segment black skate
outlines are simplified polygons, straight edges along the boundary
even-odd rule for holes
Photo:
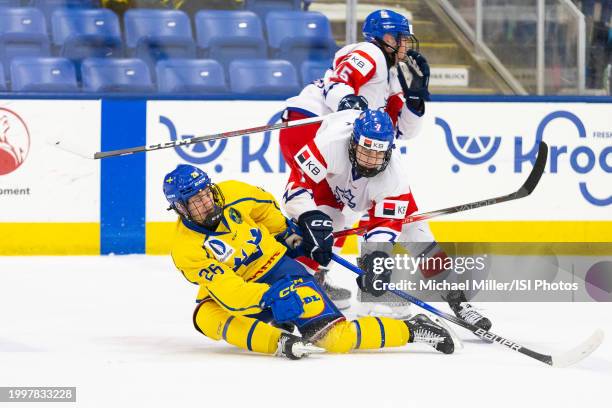
[[[468,303],[463,291],[458,290],[448,292],[446,297],[442,296],[444,300],[446,300],[456,316],[461,319],[470,324],[472,324],[486,331],[490,330],[492,324],[490,320],[483,316]]]
[[[287,333],[282,333],[278,342],[278,347],[275,355],[280,356],[284,356],[294,361],[315,353],[324,353],[325,350],[310,343],[300,337]]]
[[[279,323],[275,321],[271,321],[270,323],[272,326],[289,333],[293,333],[295,330],[295,326],[292,322],[287,322]]]
[[[350,307],[351,292],[349,290],[339,287],[331,285],[327,276],[329,269],[324,267],[319,267],[318,271],[315,275],[315,279],[319,285],[326,293],[336,306],[340,310],[346,309]]]
[[[407,325],[410,332],[410,338],[409,343],[422,343],[427,344],[439,351],[445,354],[452,354],[454,351],[454,342],[449,332],[441,326],[435,323],[424,314],[419,314],[403,322]]]

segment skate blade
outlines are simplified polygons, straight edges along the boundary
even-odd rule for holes
[[[455,350],[462,349],[464,348],[464,345],[462,341],[458,336],[454,330],[442,319],[437,316],[433,315],[435,316],[429,316],[435,323],[441,326],[446,330],[449,332],[453,341],[455,346]]]
[[[300,357],[306,357],[312,354],[319,354],[326,353],[325,349],[314,345],[310,343],[306,344],[301,343],[297,343],[292,346],[292,351],[296,356]]]

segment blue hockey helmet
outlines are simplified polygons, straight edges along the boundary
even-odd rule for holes
[[[164,194],[170,205],[170,209],[174,210],[183,218],[200,225],[209,228],[214,228],[218,225],[224,204],[224,198],[219,188],[213,183],[208,175],[200,169],[191,165],[179,164],[175,169],[164,177],[163,188]],[[202,201],[199,205],[194,205],[191,212],[188,204],[190,199],[202,191],[209,189],[213,199],[206,202]],[[202,215],[202,211],[207,212]]]
[[[390,160],[394,146],[395,130],[393,123],[389,115],[385,111],[379,110],[364,110],[354,122],[353,130],[349,146],[349,158],[354,169],[358,175],[365,177],[372,177],[385,170]]]
[[[390,47],[394,50],[394,54],[398,52],[398,47],[393,47],[384,41],[385,34],[390,34],[396,39],[396,43],[399,44],[402,37],[408,39],[412,42],[410,48],[418,50],[418,40],[414,35],[412,26],[407,18],[400,14],[391,10],[382,9],[370,13],[366,18],[362,30],[364,37],[367,41]]]

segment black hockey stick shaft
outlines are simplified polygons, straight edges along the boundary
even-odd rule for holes
[[[149,145],[120,149],[102,152],[97,152],[93,154],[93,159],[102,159],[112,157],[128,155],[136,153],[158,150],[183,146],[215,140],[224,139],[258,133],[302,126],[321,122],[331,115],[326,116],[315,117],[255,127],[219,133],[192,137],[187,139]]]
[[[510,194],[488,199],[460,205],[406,217],[402,222],[405,224],[429,219],[440,216],[492,205],[510,201],[526,197],[533,192],[540,180],[546,165],[548,153],[548,147],[545,142],[541,141],[539,145],[537,157],[533,168],[523,185],[516,191]],[[367,225],[360,227],[338,231],[334,232],[334,238],[344,237],[350,235],[362,235],[371,229],[382,226],[390,222],[388,220],[380,223],[372,225]]]
[[[406,292],[395,290],[388,290],[392,293],[415,304],[431,313],[456,324],[470,331],[480,338],[489,342],[495,342],[512,350],[528,356],[549,365],[553,365],[553,359],[551,355],[541,354],[523,346],[511,340],[482,329],[459,318],[444,312]],[[364,274],[361,269],[336,254],[332,254],[332,259],[343,266],[360,276]]]

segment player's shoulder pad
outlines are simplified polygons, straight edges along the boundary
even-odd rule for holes
[[[382,63],[384,63],[384,56],[380,50],[373,44],[367,42],[360,43],[349,52],[344,61],[360,73],[364,77],[369,75],[372,71],[376,71],[378,66]]]
[[[204,258],[210,258],[210,256],[207,249],[202,246],[202,233],[193,230],[184,225],[180,219],[178,222],[176,235],[173,241],[171,252],[172,257],[176,265],[180,269],[187,264],[197,263]]]
[[[236,180],[227,180],[216,183],[223,195],[225,199],[226,204],[233,202],[242,198],[250,194],[251,190],[255,188],[253,185]]]
[[[358,51],[363,54],[367,55],[370,59],[374,61],[375,66],[381,66],[386,67],[386,62],[385,57],[382,51],[379,47],[374,44],[370,42],[359,42],[352,52]]]
[[[327,166],[319,151],[314,143],[309,143],[301,148],[294,157],[294,160],[301,169],[303,173],[316,183],[319,183],[324,180],[327,174]]]

